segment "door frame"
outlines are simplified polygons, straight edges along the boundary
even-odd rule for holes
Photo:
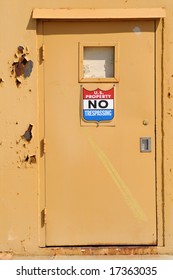
[[[163,97],[164,89],[164,41],[164,20],[159,18],[152,18],[155,22],[155,129],[156,163],[155,161],[156,169],[156,221],[157,241],[157,245],[153,246],[142,246],[144,251],[152,250],[156,248],[164,247],[165,243],[165,235],[164,202],[164,151],[163,153],[164,143],[163,135],[164,123]],[[45,161],[46,155],[45,151],[44,134],[45,129],[44,116],[45,105],[44,102],[44,65],[45,61],[44,52],[44,40],[43,25],[44,19],[37,21],[37,40],[38,62],[38,90],[39,108],[38,112],[39,128],[39,142],[38,144],[40,152],[39,165],[39,173],[38,196],[38,209],[39,247],[46,247],[46,218],[44,209],[46,205],[45,188]],[[116,248],[121,251],[121,246],[112,246],[112,250],[117,253]],[[82,248],[76,247],[74,254],[80,254]],[[110,246],[99,246],[100,253]],[[141,254],[140,246],[136,246],[136,252]],[[68,250],[64,247],[60,253],[71,250],[69,247]],[[93,249],[89,247],[89,252],[92,254]],[[122,17],[122,20],[127,20],[126,18]],[[134,246],[130,249],[130,250],[134,250]]]

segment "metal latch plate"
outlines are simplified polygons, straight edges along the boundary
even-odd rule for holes
[[[143,153],[147,152],[151,152],[151,137],[141,137],[140,140],[140,152],[145,152]]]

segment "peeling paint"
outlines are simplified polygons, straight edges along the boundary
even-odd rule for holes
[[[17,162],[17,167],[20,168],[31,168],[33,164],[36,164],[37,162],[36,150],[34,148],[33,150],[32,144],[30,147],[30,143],[33,137],[32,133],[33,125],[31,124],[29,124],[27,130],[23,133],[25,134],[21,135],[19,139],[16,139],[16,154],[18,155]],[[18,122],[15,123],[18,124]]]
[[[32,155],[31,157],[30,155],[30,161],[29,159],[30,163],[31,164],[36,164],[37,162],[36,155]]]
[[[24,135],[20,136],[23,137],[21,138],[27,141],[28,142],[30,142],[32,138],[32,131],[33,125],[31,124],[29,124],[28,128],[25,132]]]
[[[19,150],[15,152],[18,154],[17,167],[20,168],[28,168],[32,167],[33,164],[37,164],[37,158],[36,154],[31,154],[29,150],[27,151],[25,151]]]
[[[33,164],[37,163],[36,156],[37,155],[33,155],[29,156],[31,155],[27,155],[25,159],[24,160],[24,161],[30,163],[28,164]]]
[[[19,88],[22,83],[22,79],[24,79],[28,78],[31,74],[33,67],[33,61],[28,58],[29,52],[28,47],[19,46],[17,50],[17,51],[14,56],[15,58],[12,64],[12,69],[11,74],[14,75],[15,75],[16,81],[17,88],[18,86]]]
[[[171,94],[172,93],[168,92],[168,98],[171,98]]]
[[[2,86],[4,84],[4,80],[1,76],[0,78],[0,85]]]
[[[16,78],[16,84],[18,88],[21,84],[23,82],[18,78]]]
[[[19,46],[18,48],[18,52],[22,54],[24,53],[24,47],[23,46]]]
[[[30,161],[29,160],[29,157],[28,154],[24,160],[26,162]]]

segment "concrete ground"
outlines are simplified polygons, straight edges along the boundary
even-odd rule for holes
[[[77,255],[71,256],[65,256],[61,255],[51,256],[30,256],[18,255],[14,255],[10,253],[0,253],[0,260],[173,260],[173,255],[128,255],[100,256],[75,256]]]

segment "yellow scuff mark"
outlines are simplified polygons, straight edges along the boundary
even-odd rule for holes
[[[136,218],[141,221],[146,221],[148,220],[146,215],[143,210],[133,196],[129,189],[116,170],[112,164],[110,160],[107,156],[99,147],[89,135],[87,133],[87,137],[89,142],[92,147],[96,152],[99,158],[106,169],[110,175],[116,185],[121,193],[128,206],[129,206],[133,213]]]

